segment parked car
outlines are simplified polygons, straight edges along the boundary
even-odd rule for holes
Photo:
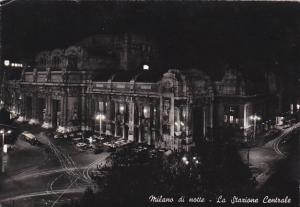
[[[25,131],[21,133],[21,136],[24,140],[32,145],[42,145],[42,143],[37,140],[36,136],[31,133],[27,131]]]
[[[80,148],[84,148],[83,147],[87,146],[87,144],[82,142],[80,142],[76,144],[76,147]]]
[[[73,138],[72,141],[76,143],[81,142],[83,142],[83,139],[80,137],[75,137],[77,138]]]
[[[59,139],[63,138],[63,135],[59,133],[55,133],[57,134],[54,134],[53,138],[54,136],[54,139]]]

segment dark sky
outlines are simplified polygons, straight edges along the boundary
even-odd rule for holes
[[[218,2],[186,3],[182,2],[154,3],[137,2],[117,3],[105,2],[99,3],[83,2],[79,3],[71,2],[59,2],[19,0],[3,8],[3,34],[4,52],[7,58],[26,58],[31,57],[41,50],[67,46],[93,34],[102,33],[111,33],[134,32],[146,34],[154,38],[159,42],[161,54],[163,58],[165,67],[177,67],[181,68],[196,67],[217,72],[221,68],[228,64],[250,71],[266,70],[285,71],[284,74],[296,74],[300,69],[300,3],[265,3],[243,2],[239,3],[227,2]]]

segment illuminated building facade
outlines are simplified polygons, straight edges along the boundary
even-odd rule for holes
[[[123,138],[128,140],[171,149],[187,149],[195,143],[205,140],[212,140],[214,136],[214,129],[231,126],[236,130],[236,134],[241,137],[249,134],[253,125],[249,118],[252,114],[256,114],[264,120],[267,97],[265,94],[247,94],[247,84],[241,74],[231,69],[226,71],[222,80],[214,81],[204,72],[197,70],[184,70],[171,69],[166,72],[155,71],[155,66],[158,62],[153,44],[137,36],[125,35],[121,37],[103,36],[90,37],[77,45],[64,49],[57,49],[39,53],[36,58],[36,66],[32,71],[24,70],[19,80],[13,80],[9,81],[8,87],[11,92],[11,108],[33,124],[40,124],[44,127],[56,128],[62,132],[69,131],[76,127],[82,130],[91,130],[105,134]],[[103,116],[101,123],[96,118],[98,114]]]

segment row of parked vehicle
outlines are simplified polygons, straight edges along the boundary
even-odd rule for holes
[[[53,139],[71,139],[81,137],[83,137],[83,133],[80,131],[78,131],[76,132],[62,133],[56,132],[53,137],[55,138]]]

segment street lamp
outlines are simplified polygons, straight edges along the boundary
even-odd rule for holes
[[[99,113],[96,117],[97,120],[99,120],[99,135],[101,138],[101,133],[102,129],[101,131],[102,124],[102,120],[106,119],[105,118],[105,115],[104,115],[100,113],[100,115]]]
[[[260,117],[256,115],[256,113],[252,116],[250,116],[250,119],[254,121],[254,125],[253,138],[255,142],[256,130],[256,122],[262,119]]]
[[[143,65],[143,70],[149,70],[149,65]]]
[[[256,129],[256,122],[262,119],[260,117],[256,115],[256,112],[255,114],[250,116],[250,119],[254,121],[254,126],[253,137],[253,141],[255,141]],[[250,165],[250,145],[248,145],[247,157],[248,165]]]
[[[2,135],[2,140],[3,146],[2,146],[4,154],[5,153],[7,153],[7,148],[4,143],[5,139],[5,131],[3,128],[0,132]],[[6,131],[7,134],[10,134],[11,132],[11,130]]]
[[[5,66],[9,66],[10,65],[10,61],[8,60],[4,60],[4,64]]]

